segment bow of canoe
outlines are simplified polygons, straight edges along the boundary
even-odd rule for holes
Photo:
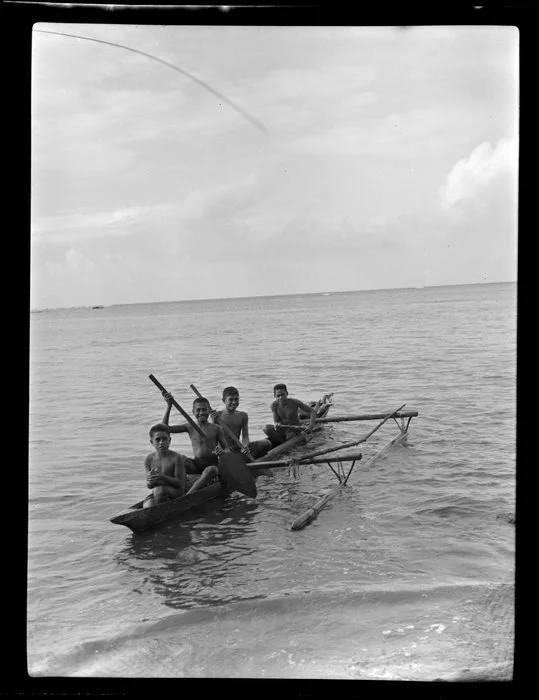
[[[134,531],[139,531],[147,529],[188,511],[207,502],[226,498],[231,491],[217,479],[213,482],[193,493],[181,496],[147,508],[143,507],[144,500],[138,502],[129,508],[110,518],[111,523],[123,525]]]

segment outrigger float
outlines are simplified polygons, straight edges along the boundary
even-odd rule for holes
[[[366,462],[365,467],[370,466],[395,445],[406,445],[409,425],[412,418],[418,416],[418,411],[403,411],[405,404],[390,413],[362,414],[329,418],[327,414],[332,404],[333,394],[326,394],[313,406],[317,409],[313,420],[302,420],[301,432],[271,450],[264,456],[246,464],[240,456],[235,454],[234,459],[240,458],[242,463],[241,469],[249,473],[245,480],[243,472],[237,481],[236,462],[231,466],[219,461],[219,476],[199,489],[181,496],[144,509],[142,500],[109,519],[112,523],[126,526],[134,532],[151,529],[169,520],[192,515],[194,510],[203,504],[212,503],[219,506],[226,497],[236,490],[256,496],[256,488],[251,488],[249,479],[275,469],[288,468],[297,473],[297,466],[311,464],[327,464],[338,480],[337,485],[292,522],[291,530],[300,530],[313,520],[335,495],[345,487],[357,462],[363,458],[359,451],[329,456],[333,452],[357,446],[366,441],[388,420],[393,419],[399,428],[399,434],[395,437]],[[306,444],[329,423],[348,421],[365,421],[381,419],[373,429],[356,439],[338,446],[319,450],[297,457],[284,457],[292,449]],[[150,379],[164,392],[163,388],[151,374]],[[187,419],[192,420],[177,404],[173,402]],[[199,393],[192,384],[193,392]]]

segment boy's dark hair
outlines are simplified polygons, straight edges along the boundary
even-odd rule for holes
[[[227,388],[226,386],[222,393],[222,398],[225,399],[226,397],[231,395],[234,396],[236,395],[239,396],[239,392],[237,388],[233,386],[228,386]]]
[[[205,404],[209,407],[210,406],[209,401],[207,398],[203,397],[198,397],[194,399],[193,404],[193,411],[194,409],[196,404],[201,404],[201,403]]]
[[[288,392],[286,384],[282,383],[279,383],[274,386],[273,390],[274,394],[278,389],[282,389],[287,392]]]
[[[160,423],[156,424],[151,427],[149,433],[151,439],[155,433],[160,431],[164,431],[165,432],[170,436],[170,431],[169,426],[163,423]]]

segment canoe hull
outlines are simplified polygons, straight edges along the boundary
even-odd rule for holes
[[[225,499],[232,491],[218,480],[194,492],[147,508],[143,508],[143,500],[109,519],[112,523],[126,526],[134,532],[150,529],[164,522],[178,517],[205,503]]]

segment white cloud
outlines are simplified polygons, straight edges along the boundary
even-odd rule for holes
[[[493,149],[489,142],[482,143],[474,149],[470,156],[457,162],[446,178],[446,184],[440,188],[439,193],[443,209],[450,210],[460,203],[465,203],[485,194],[498,183],[500,179],[509,176],[514,180],[516,188],[516,177],[518,157],[516,140],[501,139]]]
[[[513,254],[516,228],[516,144],[499,138],[517,133],[516,40],[492,28],[485,31],[418,28],[407,32],[383,28],[212,28],[62,27],[56,29],[98,37],[153,54],[196,75],[267,125],[267,133],[251,127],[234,109],[190,79],[144,57],[96,43],[35,33],[33,82],[32,264],[36,303],[48,305],[158,299],[279,291],[316,271],[309,283],[340,287],[395,286],[431,270],[430,283],[473,280],[477,270],[492,266],[494,278]]]
[[[116,209],[104,212],[90,212],[83,208],[77,211],[70,211],[54,217],[39,217],[33,222],[32,229],[33,242],[37,242],[46,236],[47,242],[66,243],[74,241],[80,242],[84,239],[100,238],[104,236],[118,235],[123,236],[129,235],[130,231],[129,226],[134,223],[148,221],[155,221],[156,217],[169,215],[178,206],[171,204],[159,204],[151,206],[138,206]]]

